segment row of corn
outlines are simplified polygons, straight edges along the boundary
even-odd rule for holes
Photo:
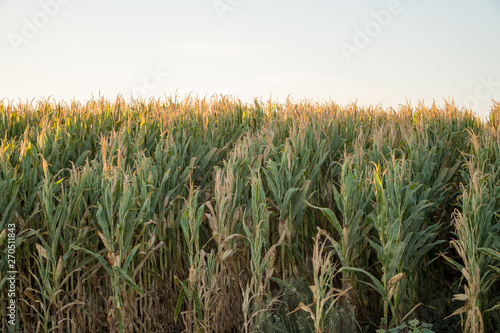
[[[443,106],[400,106],[398,110],[300,101],[243,103],[227,97],[188,99],[91,101],[85,103],[48,101],[0,104],[0,331],[49,332],[428,332],[497,332],[500,322],[500,104],[495,103],[487,120],[450,103]],[[7,224],[16,224],[17,326],[7,325]]]

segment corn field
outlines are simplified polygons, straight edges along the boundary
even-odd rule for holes
[[[436,332],[500,332],[500,103],[494,103],[487,121],[451,103],[442,106],[400,106],[397,110],[301,101],[243,103],[227,97],[125,101],[121,96],[114,101],[95,99],[85,103],[48,101],[17,103],[0,102],[0,331],[5,332]],[[7,237],[9,224],[15,224],[17,326],[7,324]]]

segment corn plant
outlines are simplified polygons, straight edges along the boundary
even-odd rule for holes
[[[369,240],[370,244],[376,252],[381,266],[381,278],[379,279],[365,270],[357,268],[345,268],[346,270],[364,273],[372,282],[365,282],[377,291],[382,298],[383,310],[382,328],[387,329],[389,325],[397,325],[403,322],[415,309],[418,304],[414,307],[408,307],[413,304],[406,296],[422,257],[433,247],[443,241],[435,241],[439,225],[424,226],[425,209],[431,205],[427,200],[418,200],[418,192],[422,185],[411,182],[411,173],[405,160],[398,161],[393,157],[392,162],[388,163],[386,176],[382,178],[381,168],[377,167],[374,173],[374,181],[377,206],[376,213],[369,216],[374,223],[377,239]]]
[[[371,184],[369,182],[371,178],[371,170],[366,164],[366,160],[361,148],[355,155],[347,155],[342,166],[339,183],[340,191],[333,185],[334,201],[339,212],[340,219],[328,208],[312,207],[320,210],[331,224],[332,229],[337,233],[339,241],[331,238],[332,245],[338,258],[342,267],[352,267],[363,268],[367,264],[366,260],[362,260],[362,255],[366,250],[367,243],[366,239],[372,227],[367,216],[372,212],[371,201],[373,197],[373,192]],[[343,306],[347,308],[351,303],[360,304],[358,297],[364,298],[362,288],[358,288],[358,284],[356,280],[356,275],[346,270],[342,271],[342,289],[346,291],[347,297],[343,298]]]
[[[363,157],[347,156],[343,164],[340,179],[340,191],[333,187],[335,203],[341,217],[340,222],[335,215],[330,209],[326,208],[313,207],[319,209],[325,215],[340,238],[339,242],[333,240],[333,245],[339,258],[340,262],[343,267],[359,267],[359,261],[365,239],[371,229],[371,225],[367,223],[367,217],[371,210],[371,201],[373,194],[371,186],[368,182],[370,175],[370,169],[366,167]],[[353,281],[346,273],[342,279],[345,287]]]
[[[38,254],[37,265],[37,270],[31,273],[38,285],[38,289],[28,288],[27,293],[39,294],[42,301],[30,304],[43,322],[42,329],[46,332],[53,330],[63,331],[63,324],[70,326],[71,322],[64,322],[70,317],[63,312],[71,310],[72,305],[77,305],[68,301],[66,289],[73,275],[79,268],[78,262],[75,258],[75,248],[81,245],[86,239],[89,228],[78,223],[86,213],[86,209],[82,204],[85,177],[90,175],[83,173],[79,173],[75,170],[69,177],[74,179],[68,189],[61,188],[63,179],[55,181],[48,170],[47,162],[43,159],[43,167],[45,174],[45,180],[39,196],[42,204],[43,222],[46,226],[48,232],[43,234],[34,229],[29,229],[26,238],[34,236],[35,247]],[[37,303],[41,305],[37,309]]]
[[[246,287],[244,294],[243,305],[243,310],[245,317],[245,331],[247,332],[249,328],[255,328],[259,322],[259,315],[264,305],[263,300],[266,294],[266,287],[275,270],[274,264],[276,248],[282,244],[287,234],[287,226],[282,224],[280,229],[280,239],[274,244],[269,247],[269,237],[270,227],[269,218],[271,214],[266,205],[266,198],[259,175],[255,175],[251,181],[252,190],[251,203],[251,218],[248,224],[244,222],[243,227],[244,235],[247,239],[250,247],[250,269],[252,277],[250,282]]]
[[[313,304],[307,306],[300,301],[298,309],[308,312],[314,323],[315,333],[328,332],[325,321],[334,308],[337,302],[341,297],[345,297],[350,288],[342,290],[334,287],[334,280],[338,272],[337,266],[333,262],[334,250],[326,252],[325,248],[327,243],[334,244],[335,241],[323,230],[318,228],[318,232],[315,238],[312,261],[313,267],[313,284],[310,288],[312,292]]]
[[[499,262],[494,259],[499,259],[497,250],[500,243],[498,217],[498,204],[500,196],[499,170],[494,174],[486,174],[472,162],[467,163],[470,174],[470,180],[468,186],[463,188],[461,211],[456,211],[453,222],[455,227],[455,239],[450,242],[453,247],[458,254],[462,262],[454,260],[448,256],[444,256],[450,263],[460,271],[465,279],[464,292],[455,295],[454,300],[466,303],[451,315],[465,315],[466,319],[462,324],[463,331],[476,333],[485,331],[484,315],[490,308],[495,310],[499,306],[489,306],[488,301],[488,291],[499,276],[500,269]]]
[[[113,175],[108,178],[103,178],[102,183],[103,194],[102,202],[98,206],[96,214],[97,224],[97,234],[105,249],[98,251],[93,251],[80,246],[74,248],[83,251],[96,258],[109,277],[113,296],[109,300],[108,320],[111,331],[124,332],[126,319],[125,314],[124,301],[130,298],[126,296],[131,292],[126,290],[126,285],[139,294],[143,293],[142,289],[133,280],[133,268],[131,264],[142,244],[134,236],[145,213],[149,208],[148,202],[152,193],[146,193],[146,197],[137,206],[133,183],[130,183],[129,175],[119,170],[115,170]]]
[[[287,142],[278,162],[271,160],[268,161],[267,166],[263,171],[266,177],[267,184],[276,209],[279,213],[279,223],[286,225],[287,234],[286,239],[287,248],[282,248],[282,266],[284,273],[291,272],[298,275],[298,269],[299,263],[295,262],[295,258],[300,258],[300,251],[298,241],[298,234],[302,228],[302,219],[306,206],[305,202],[309,195],[309,189],[311,184],[311,180],[307,179],[306,174],[307,170],[306,165],[301,165],[299,158],[295,156],[289,143]],[[283,262],[286,250],[291,262],[287,265]]]
[[[188,260],[188,264],[189,270],[188,279],[184,281],[176,277],[176,280],[182,288],[175,311],[175,316],[176,320],[182,306],[185,296],[187,299],[187,310],[185,313],[185,323],[187,332],[196,331],[200,330],[201,315],[201,303],[199,295],[199,284],[202,279],[204,272],[201,268],[202,262],[200,254],[200,228],[204,213],[205,203],[198,207],[198,200],[200,193],[191,185],[190,187],[189,196],[186,200],[186,207],[182,214],[180,225],[186,246],[186,253]]]

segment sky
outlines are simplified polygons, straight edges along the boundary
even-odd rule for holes
[[[345,1],[335,0],[185,0],[179,1],[139,0],[0,0],[0,99],[6,100],[52,98],[59,100],[77,99],[83,101],[100,96],[113,100],[119,93],[126,97],[200,96],[229,95],[250,103],[255,99],[283,101],[289,96],[295,100],[333,101],[343,105],[356,101],[361,105],[377,105],[393,107],[409,102],[415,106],[421,101],[428,105],[454,100],[458,106],[465,106],[482,116],[487,116],[493,100],[500,101],[500,0],[466,0],[391,0],[387,1],[369,0]]]

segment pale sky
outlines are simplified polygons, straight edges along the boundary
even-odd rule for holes
[[[414,106],[422,99],[428,106],[434,100],[439,104],[452,99],[460,106],[467,105],[480,115],[486,115],[492,105],[491,98],[500,102],[500,0],[444,0],[335,1],[317,0],[190,0],[174,1],[144,0],[140,1],[94,0],[0,0],[0,99],[25,99],[53,97],[59,100],[75,98],[84,101],[100,94],[112,100],[121,92],[124,96],[158,97],[190,93],[201,96],[216,94],[232,95],[248,103],[256,98],[284,101],[289,94],[294,99],[331,100],[343,105],[357,100],[360,105],[396,106],[410,100]]]

